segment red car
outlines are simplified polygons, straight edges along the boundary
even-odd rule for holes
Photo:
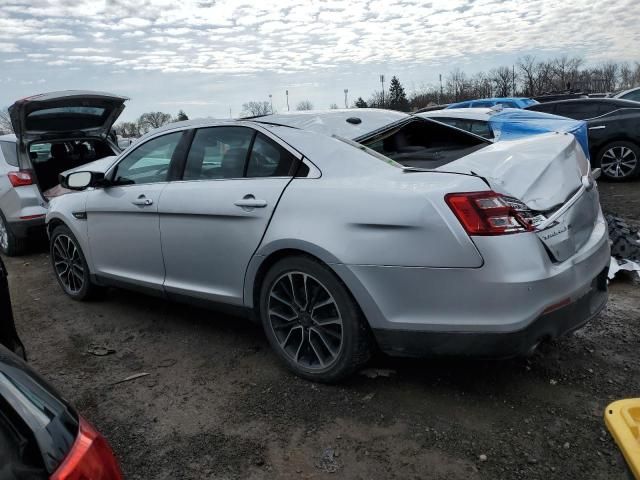
[[[25,357],[24,348],[15,329],[10,300],[5,266],[0,258],[0,478],[4,480],[122,480],[122,474],[111,449],[106,440],[85,420],[43,379],[28,366],[18,355]]]

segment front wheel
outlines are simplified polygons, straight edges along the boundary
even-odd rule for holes
[[[598,155],[598,164],[604,177],[612,181],[625,181],[637,177],[640,173],[640,147],[634,143],[623,141],[614,141],[602,148]]]
[[[75,300],[84,300],[90,298],[96,293],[97,287],[91,282],[89,269],[86,260],[77,240],[69,228],[61,224],[53,230],[50,240],[50,255],[53,268],[57,281],[67,295]]]
[[[319,262],[307,257],[300,256],[287,258],[279,261],[271,267],[263,281],[260,296],[260,315],[267,338],[277,354],[293,372],[304,378],[327,383],[339,381],[363,365],[370,357],[370,334],[362,314],[348,291],[332,271]]]

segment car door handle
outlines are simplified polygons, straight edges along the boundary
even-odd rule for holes
[[[243,199],[234,202],[234,206],[235,205],[244,209],[257,208],[265,208],[267,205],[267,200],[257,199],[252,195],[244,195]]]
[[[137,199],[130,202],[134,205],[139,206],[148,206],[153,204],[153,200],[152,199],[148,199],[145,195],[139,195]]]
[[[604,125],[599,125],[601,126],[597,126],[589,127],[589,130],[597,130],[604,129],[607,127]]]

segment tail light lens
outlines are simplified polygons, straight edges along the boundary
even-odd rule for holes
[[[70,452],[49,480],[122,480],[122,474],[111,449],[107,442],[90,424],[80,417],[79,432]]]
[[[10,171],[8,175],[9,180],[13,187],[32,185],[33,183],[33,179],[30,173],[25,171]]]
[[[530,231],[534,229],[530,222],[524,218],[506,201],[504,196],[492,191],[483,192],[455,193],[445,195],[445,200],[469,235],[499,235]]]

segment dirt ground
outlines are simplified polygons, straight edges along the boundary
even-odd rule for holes
[[[626,478],[624,464],[601,419],[605,406],[615,399],[640,395],[640,284],[627,278],[611,283],[609,306],[601,316],[573,336],[548,344],[531,358],[503,361],[374,359],[371,368],[390,370],[389,375],[372,378],[359,374],[338,386],[317,385],[294,377],[280,366],[258,327],[245,320],[113,289],[101,302],[77,303],[64,296],[55,281],[44,249],[24,257],[7,259],[17,326],[35,368],[45,376],[107,436],[121,462],[126,477],[132,479],[314,479],[335,478],[358,479],[619,479]],[[621,185],[601,184],[603,206],[633,222],[640,222],[640,182]],[[116,350],[106,357],[88,353],[94,345]],[[137,373],[149,374],[134,380],[115,383]]]

